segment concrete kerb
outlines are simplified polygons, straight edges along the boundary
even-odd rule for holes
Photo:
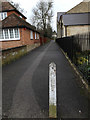
[[[60,49],[65,56],[68,61],[73,68],[76,73],[79,77],[82,83],[86,89],[86,91],[87,89],[90,94],[90,88],[88,84],[87,85],[87,81],[86,83],[85,80],[78,70],[77,69],[76,67],[71,61],[65,52],[60,48]]]

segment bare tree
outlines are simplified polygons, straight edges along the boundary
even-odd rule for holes
[[[41,29],[45,31],[47,29],[48,25],[50,26],[53,15],[53,2],[48,0],[47,2],[46,2],[42,0],[43,1],[40,0],[36,5],[35,9],[34,7],[32,11],[33,13],[32,20],[32,24],[36,26],[37,29]]]

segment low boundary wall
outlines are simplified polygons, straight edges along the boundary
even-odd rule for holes
[[[31,45],[27,45],[18,47],[5,50],[3,50],[1,51],[2,57],[2,65],[8,64],[13,61],[14,61],[22,56],[23,56],[29,52],[30,51],[40,46],[40,43],[38,43]]]

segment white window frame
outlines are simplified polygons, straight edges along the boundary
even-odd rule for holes
[[[3,18],[3,13],[0,13],[0,20],[4,20],[3,19],[2,16]]]
[[[2,39],[3,38],[4,40],[4,34],[2,29],[0,29],[1,34],[0,32],[1,38]]]
[[[33,40],[33,31],[30,31],[30,39]]]
[[[20,38],[20,35],[19,29],[18,28],[15,28],[14,31],[14,38],[17,39]],[[16,29],[18,30],[18,35],[19,37],[17,38],[15,37],[15,29]]]
[[[7,12],[0,12],[0,20],[4,20],[7,16]],[[6,17],[5,15],[6,13]],[[3,18],[1,17],[3,16]],[[2,16],[1,15],[2,13]]]
[[[19,28],[10,28],[14,30],[13,31],[14,38],[10,38],[10,31],[9,30],[11,29],[7,29],[8,30],[8,34],[9,38],[7,39],[5,39],[5,31],[6,29],[2,29],[3,35],[4,35],[4,39],[0,39],[0,41],[7,41],[16,40],[20,40],[20,33]],[[15,29],[18,29],[18,33],[19,37],[17,38],[15,38]]]
[[[11,37],[10,34],[10,30],[8,28],[9,33],[9,36],[10,39],[14,39],[15,38],[14,33],[14,29],[10,29],[13,31],[13,38],[10,38]]]
[[[9,38],[9,30],[7,29],[5,29],[4,32],[4,37],[5,39],[8,40]],[[8,38],[5,38],[6,36],[5,35],[5,30],[8,30],[7,31],[7,35]]]
[[[4,12],[4,20],[7,16],[7,12]],[[5,15],[6,13],[6,17]]]
[[[39,34],[37,32],[37,39],[39,39]]]

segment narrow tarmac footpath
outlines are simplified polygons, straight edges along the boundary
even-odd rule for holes
[[[57,110],[58,118],[88,118],[89,116],[89,101],[87,97],[83,94],[82,90],[77,81],[79,79],[74,72],[72,68],[63,54],[60,50],[59,46],[53,41],[51,41],[51,42],[32,51],[18,60],[10,64],[3,67],[2,72],[3,82],[2,80],[3,85],[2,90],[3,88],[3,115],[8,117],[11,118],[48,118],[49,112],[49,85],[49,64],[52,62],[56,63],[57,67]]]

